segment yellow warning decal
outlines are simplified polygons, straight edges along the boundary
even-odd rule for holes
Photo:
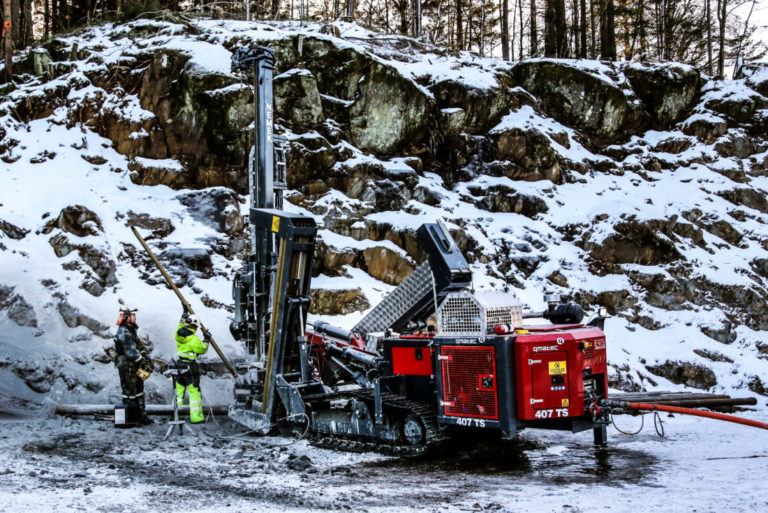
[[[568,397],[566,398],[561,400],[561,406],[564,408],[566,408],[570,406]]]
[[[555,375],[566,374],[566,361],[548,361],[549,373],[551,375]]]
[[[277,216],[273,216],[272,225],[272,231],[274,232],[278,232],[279,230],[280,218]]]

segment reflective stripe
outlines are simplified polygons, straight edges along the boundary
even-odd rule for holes
[[[177,353],[178,357],[187,359],[191,360],[195,360],[198,355],[197,354],[197,353],[192,352],[189,352],[185,353]]]

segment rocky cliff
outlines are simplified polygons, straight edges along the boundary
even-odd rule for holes
[[[26,71],[19,84],[2,86],[0,108],[0,365],[0,393],[31,399],[116,394],[117,380],[102,350],[110,345],[110,327],[120,302],[139,305],[141,329],[153,337],[159,358],[172,355],[171,333],[181,309],[129,231],[138,226],[230,354],[243,351],[228,335],[229,283],[247,248],[242,216],[247,212],[246,158],[253,115],[251,79],[229,73],[230,53],[242,45],[269,45],[276,51],[275,100],[278,128],[288,143],[289,208],[315,216],[321,228],[315,267],[313,313],[349,326],[425,258],[413,235],[420,224],[443,216],[473,269],[476,288],[507,288],[538,310],[545,289],[592,310],[607,306],[611,385],[626,390],[680,387],[768,395],[768,302],[768,200],[767,76],[717,82],[684,65],[539,59],[512,64],[468,54],[450,55],[407,38],[381,37],[345,22],[329,26],[204,21],[179,23],[143,20],[124,25],[93,27],[20,55],[15,69]],[[32,53],[45,55],[46,72],[35,76]],[[149,389],[165,394],[163,379],[153,376]]]

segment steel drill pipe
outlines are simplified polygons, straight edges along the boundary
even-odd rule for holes
[[[185,310],[191,314],[194,314],[192,307],[186,300],[164,268],[135,227],[131,227],[131,229],[138,240],[155,264],[169,285],[175,293],[181,302]],[[203,325],[200,321],[200,329],[209,339],[211,345],[229,370],[233,377],[237,378],[238,374],[228,360],[214,340],[207,329]]]
[[[55,413],[59,415],[109,415],[114,414],[115,405],[105,404],[57,404],[55,408]],[[145,412],[149,415],[169,415],[173,413],[173,405],[146,405]],[[206,412],[212,411],[214,415],[227,415],[228,411],[228,406],[224,405],[203,405],[203,411]],[[178,408],[179,414],[189,414],[189,406],[181,406]]]

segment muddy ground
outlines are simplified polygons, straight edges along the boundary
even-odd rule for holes
[[[77,511],[130,512],[139,511],[178,512],[249,511],[414,511],[425,512],[472,511],[526,512],[661,511],[768,511],[763,476],[768,465],[768,431],[681,417],[665,418],[666,438],[659,438],[650,424],[637,436],[622,435],[610,427],[611,444],[603,448],[593,447],[591,432],[580,434],[527,430],[511,443],[457,440],[434,455],[413,459],[386,457],[375,454],[351,454],[315,448],[303,440],[278,437],[251,437],[244,428],[224,418],[210,417],[195,436],[174,434],[166,441],[162,440],[168,426],[158,416],[154,425],[138,429],[116,429],[109,422],[85,418],[54,417],[6,408],[0,419],[0,511]],[[640,418],[621,417],[616,419],[625,429],[637,429]]]

